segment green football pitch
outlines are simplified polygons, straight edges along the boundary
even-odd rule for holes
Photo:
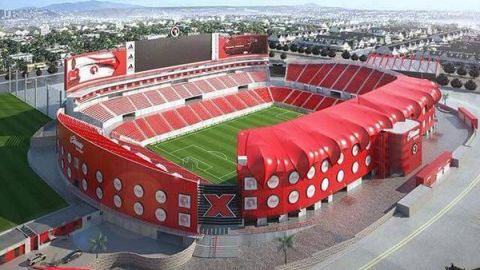
[[[152,150],[158,153],[162,156],[182,166],[213,183],[220,184],[224,183],[233,184],[236,182],[236,157],[237,136],[238,132],[245,129],[257,127],[268,126],[289,120],[298,117],[301,113],[283,108],[273,106],[226,122],[225,122],[202,129],[201,130],[148,146]]]
[[[30,138],[34,132],[49,121],[50,119],[41,113],[9,94],[1,94],[0,97],[0,232],[60,208],[66,206],[64,200],[60,197],[32,171],[27,162],[27,154],[29,147]]]

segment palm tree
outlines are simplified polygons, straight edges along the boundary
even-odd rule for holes
[[[282,237],[276,239],[279,241],[279,252],[281,249],[284,253],[284,261],[286,265],[287,263],[287,250],[294,247],[294,236],[293,234],[289,236],[287,236],[286,234]]]
[[[106,251],[107,249],[106,245],[107,241],[108,241],[106,236],[101,233],[99,233],[99,235],[95,238],[90,239],[90,248],[91,252],[95,252],[96,253],[96,257],[98,260],[98,255],[99,251]]]
[[[446,92],[442,94],[442,99],[444,103],[445,106],[447,102],[447,100],[449,97],[449,93],[446,93]]]

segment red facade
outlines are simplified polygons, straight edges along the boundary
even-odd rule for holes
[[[103,205],[127,215],[152,224],[190,233],[197,234],[197,225],[198,181],[194,180],[184,179],[182,175],[162,170],[160,165],[153,163],[133,152],[101,135],[92,127],[82,122],[60,113],[57,117],[58,121],[57,129],[59,144],[58,150],[59,164],[66,178],[74,185],[92,199],[97,201]]]
[[[384,85],[368,93],[323,110],[293,120],[269,127],[246,130],[239,133],[237,150],[240,162],[238,166],[238,184],[241,191],[243,218],[250,219],[277,216],[309,207],[372,171],[379,171],[387,175],[394,173],[407,174],[421,164],[421,136],[434,126],[434,106],[440,99],[441,94],[437,85],[429,81],[410,78],[398,74],[394,81]],[[392,129],[396,124],[406,119],[414,120],[420,124],[399,134],[382,134],[383,130]]]

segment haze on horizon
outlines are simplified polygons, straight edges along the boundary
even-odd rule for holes
[[[404,0],[400,1],[382,0],[325,0],[321,1],[303,0],[231,0],[227,2],[220,0],[166,0],[162,1],[154,0],[109,0],[111,2],[140,5],[154,7],[211,6],[245,6],[274,5],[298,5],[314,3],[320,6],[349,8],[354,9],[392,10],[431,10],[480,11],[480,0],[460,0],[456,1],[446,0]],[[44,0],[40,1],[36,0],[18,0],[14,1],[8,0],[0,0],[0,9],[13,9],[25,7],[41,7],[53,4],[73,2],[81,2],[86,0]]]

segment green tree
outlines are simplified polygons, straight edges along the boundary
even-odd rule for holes
[[[445,106],[447,103],[447,101],[449,97],[449,93],[445,92],[443,93],[442,94],[442,99]]]
[[[284,263],[287,264],[287,250],[294,247],[294,236],[293,234],[289,236],[286,235],[286,233],[283,237],[277,238],[277,240],[279,243],[279,248],[278,246],[279,251],[283,251],[284,255]]]
[[[280,56],[281,59],[284,60],[287,58],[287,55],[284,51]]]
[[[359,59],[358,55],[355,53],[353,55],[352,53],[351,60],[356,61],[360,60]]]
[[[362,62],[366,62],[368,58],[366,55],[361,55],[359,58],[360,61]]]
[[[108,241],[106,236],[105,236],[101,233],[100,232],[97,236],[97,237],[90,239],[90,250],[96,254],[96,258],[98,259],[98,255],[100,251],[105,251],[107,250],[107,246],[106,245]]]

